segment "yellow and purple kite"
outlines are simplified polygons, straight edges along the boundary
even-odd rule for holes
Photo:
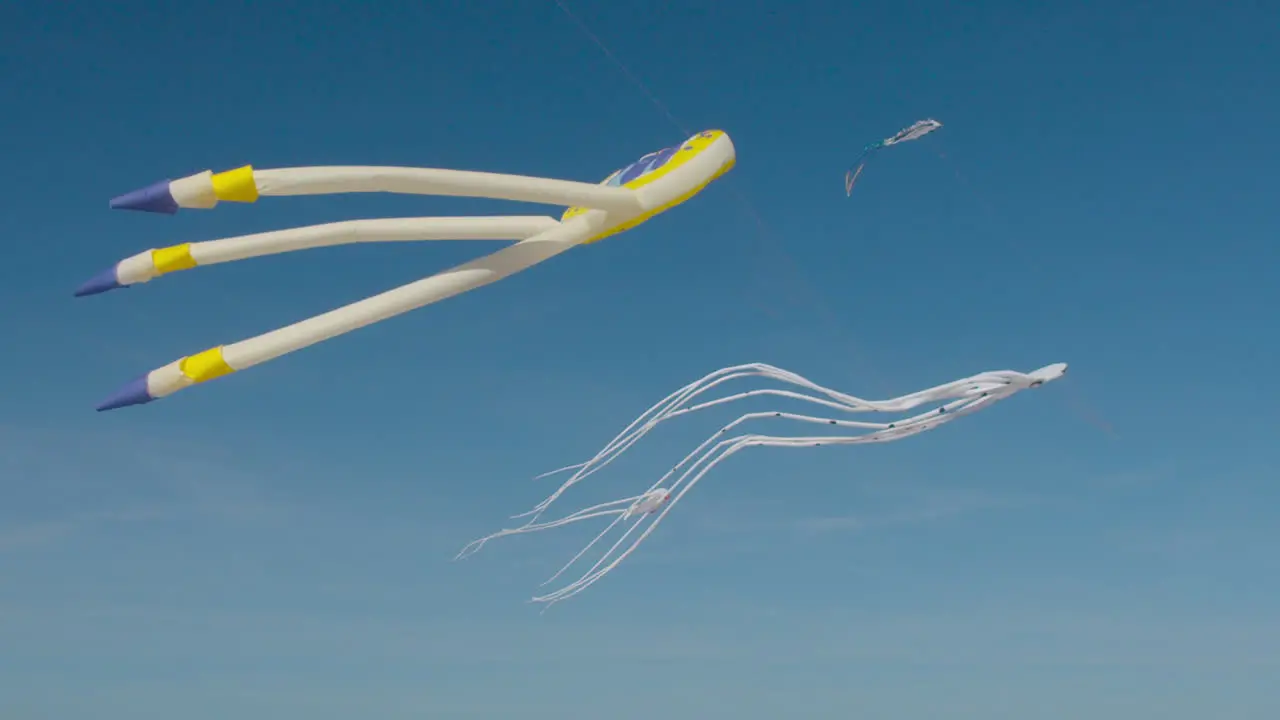
[[[258,169],[248,166],[215,174],[209,171],[171,181],[163,181],[111,200],[111,208],[170,214],[184,208],[213,209],[220,201],[251,203],[262,197],[374,192],[487,198],[570,206],[558,219],[548,216],[431,217],[353,220],[152,249],[125,259],[83,283],[75,295],[84,296],[146,282],[172,272],[284,252],[354,243],[444,240],[515,240],[514,245],[423,279],[240,342],[222,345],[179,359],[130,382],[98,406],[99,411],[145,403],[504,278],[571,249],[629,229],[692,197],[735,165],[736,151],[727,133],[713,129],[696,134],[679,145],[647,154],[597,184],[529,176],[429,168],[346,166]]]

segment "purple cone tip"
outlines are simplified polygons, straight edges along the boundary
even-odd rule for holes
[[[79,286],[75,293],[76,298],[105,292],[125,286],[119,284],[116,266],[113,266],[98,273]]]
[[[175,214],[180,208],[169,191],[170,181],[164,180],[117,197],[110,201],[110,208],[169,214]]]
[[[145,375],[132,381],[116,391],[98,406],[96,410],[101,412],[128,406],[148,403],[154,399],[149,393],[147,385],[147,376]]]

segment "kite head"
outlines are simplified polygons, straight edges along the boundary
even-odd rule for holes
[[[599,184],[632,190],[638,193],[642,210],[634,215],[607,218],[605,228],[584,242],[590,243],[633,228],[655,216],[690,199],[713,181],[734,167],[737,153],[729,136],[721,130],[707,130],[694,135],[679,145],[646,154],[638,160],[612,173]],[[586,207],[569,207],[561,217],[562,222],[591,211]]]
[[[1028,374],[1032,378],[1030,387],[1036,387],[1048,382],[1061,378],[1067,373],[1067,363],[1056,363],[1040,368]]]
[[[670,497],[670,491],[664,488],[658,487],[645,493],[636,500],[626,512],[626,517],[631,517],[650,514],[657,511]]]

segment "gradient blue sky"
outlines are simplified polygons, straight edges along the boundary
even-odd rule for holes
[[[145,248],[347,218],[542,210],[516,204],[414,197],[294,197],[169,217],[108,212],[108,198],[165,177],[241,165],[396,164],[506,171],[593,181],[684,134],[553,2],[46,3],[21,0],[0,10],[2,248],[0,304],[0,715],[9,720],[434,718],[869,717],[915,720],[1248,719],[1280,716],[1280,530],[1277,523],[1276,314],[1280,84],[1279,9],[1260,2],[903,3],[574,0],[568,5],[689,129],[725,128],[736,141],[739,167],[692,202],[618,238],[570,253],[529,273],[148,406],[95,415],[93,405],[127,379],[199,348],[234,341],[420,277],[485,251],[472,243],[338,248],[221,266],[98,297],[72,299],[73,288],[96,271]],[[908,442],[872,448],[753,451],[721,466],[608,581],[544,616],[524,602],[584,536],[576,531],[499,543],[465,563],[449,562],[458,547],[544,496],[532,474],[587,457],[651,401],[714,367],[766,360],[864,397],[897,394],[983,370],[1071,362],[1068,380]],[[601,483],[610,493],[644,485],[729,414],[667,427]],[[942,133],[880,155],[847,200],[841,174],[862,144],[929,115],[947,124]]]

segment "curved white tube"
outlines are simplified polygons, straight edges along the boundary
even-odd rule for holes
[[[480,216],[476,217],[428,217],[350,220],[179,245],[145,251],[120,262],[116,269],[116,282],[121,285],[140,284],[171,272],[289,252],[361,243],[461,240],[522,240],[559,225],[558,221],[548,216]]]
[[[590,218],[573,219],[491,254],[417,281],[250,339],[227,345],[222,348],[223,361],[233,370],[241,370],[290,352],[496,281],[549,259],[579,244],[591,233]]]
[[[252,171],[259,196],[290,196],[374,192],[484,198],[558,205],[577,205],[617,212],[640,212],[638,198],[628,189],[588,183],[518,175],[430,168],[350,166],[320,166],[261,170]]]

